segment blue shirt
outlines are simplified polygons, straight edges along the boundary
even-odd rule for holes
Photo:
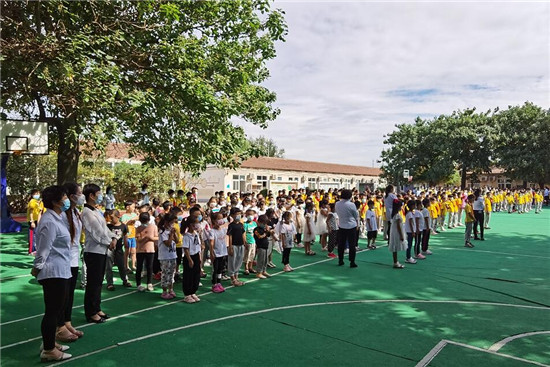
[[[356,228],[359,223],[359,217],[357,209],[354,203],[349,200],[339,200],[335,205],[335,210],[338,216],[339,220],[339,228],[345,229],[349,229]]]
[[[53,210],[48,210],[43,214],[39,223],[35,231],[36,241],[36,255],[34,261],[34,267],[40,270],[37,277],[38,280],[53,278],[59,278],[68,279],[72,276],[71,272],[70,255],[71,239],[69,230],[67,226],[67,219],[65,213],[58,214]]]

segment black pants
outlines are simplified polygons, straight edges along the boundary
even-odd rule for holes
[[[87,272],[87,280],[84,298],[84,308],[86,317],[91,317],[101,311],[101,294],[102,284],[105,272],[106,264],[106,255],[86,252],[84,254],[84,260],[86,264]]]
[[[346,241],[349,245],[349,260],[351,264],[355,264],[356,250],[355,244],[356,239],[355,239],[357,232],[357,227],[349,229],[339,228],[337,237],[338,247],[339,262],[343,263],[345,249],[346,247]]]
[[[72,317],[72,311],[74,300],[74,293],[77,281],[79,267],[71,267],[71,271],[72,277],[68,281],[66,296],[65,308],[63,322],[70,322]]]
[[[302,233],[297,233],[296,235],[296,239],[297,243],[301,243],[302,241]]]
[[[187,257],[184,257],[182,262],[183,264],[183,272],[182,285],[183,291],[185,296],[191,295],[196,293],[198,289],[200,281],[200,274],[201,268],[200,257],[200,253],[194,255],[190,255],[193,262],[193,267],[190,267],[188,262]]]
[[[431,231],[430,229],[424,229],[422,233],[422,251],[425,252],[428,250],[429,242]]]
[[[474,213],[475,220],[474,225],[474,238],[478,238],[478,224],[480,228],[480,233],[482,240],[484,237],[484,214],[483,210],[475,210]]]
[[[45,307],[45,311],[41,325],[41,332],[45,351],[46,350],[52,350],[55,346],[55,341],[56,329],[59,323],[64,317],[67,290],[69,279],[57,278],[47,278],[39,281],[43,288],[43,295]]]
[[[284,248],[283,251],[282,258],[282,262],[284,265],[288,265],[289,263],[289,258],[291,250],[291,248]]]
[[[422,236],[422,231],[421,233],[420,231],[415,234],[415,238],[414,251],[415,255],[417,255],[419,254],[421,250]]]
[[[147,277],[146,275],[147,283],[145,284],[152,284],[153,264],[154,257],[155,253],[136,253],[137,264],[137,268],[135,276],[136,280],[136,286],[141,285],[141,275],[143,268],[143,264],[145,260],[145,262]]]
[[[176,252],[177,256],[176,261],[176,274],[180,273],[179,272],[180,267],[182,263],[183,251],[183,247],[176,247]]]
[[[212,265],[212,276],[211,281],[212,279],[212,284],[214,285],[221,282],[221,276],[223,271],[224,265],[224,259],[225,257],[221,256],[223,257],[215,257],[214,261]]]
[[[153,265],[153,274],[156,274],[160,272],[161,271],[160,262],[158,259],[158,250],[156,250],[154,254]]]

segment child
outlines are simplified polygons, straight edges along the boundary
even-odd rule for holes
[[[231,208],[230,215],[234,220],[229,224],[227,233],[229,241],[228,254],[228,270],[232,285],[237,287],[246,284],[238,279],[239,271],[243,263],[244,251],[244,245],[246,241],[246,235],[243,224],[241,221],[242,217],[242,212],[239,208]]]
[[[127,242],[127,235],[128,233],[127,226],[120,222],[120,212],[116,210],[109,210],[110,223],[106,225],[116,237],[117,241],[116,246],[114,250],[108,250],[107,255],[106,275],[107,285],[107,289],[111,291],[115,290],[113,279],[113,273],[112,269],[114,264],[118,268],[120,277],[125,287],[130,287],[132,286],[127,277],[126,270],[126,266],[124,261],[125,245]]]
[[[374,210],[375,204],[373,200],[369,200],[367,204],[368,208],[365,218],[366,224],[367,233],[368,249],[372,250],[376,249],[375,243],[378,231],[377,221],[376,214]]]
[[[473,227],[474,221],[475,223],[475,218],[473,210],[473,204],[475,196],[471,194],[467,198],[467,204],[465,210],[466,214],[465,219],[465,247],[472,248],[475,246],[471,242],[471,238]]]
[[[284,266],[283,271],[287,272],[295,270],[289,265],[289,258],[291,250],[293,246],[293,239],[296,232],[296,228],[292,222],[291,223],[292,213],[288,211],[284,212],[282,218],[283,222],[281,226],[280,237],[281,235],[281,241],[283,248],[282,262]]]
[[[414,200],[409,200],[407,203],[407,208],[405,227],[405,231],[407,235],[407,243],[406,258],[406,262],[412,264],[416,264],[417,261],[411,256],[411,249],[414,238],[416,234],[416,221],[415,210],[416,204]]]
[[[256,278],[264,279],[270,276],[266,271],[267,265],[267,253],[269,245],[269,240],[268,238],[271,234],[271,228],[267,225],[268,219],[266,215],[263,215],[258,218],[258,226],[254,230],[254,237],[256,245],[257,257]]]
[[[245,269],[244,274],[248,275],[251,273],[256,273],[253,267],[253,264],[256,253],[256,245],[254,237],[254,230],[257,226],[257,224],[254,220],[254,216],[255,212],[249,209],[245,212],[246,214],[246,221],[243,226],[246,234],[245,251],[244,259],[246,263],[245,264]]]
[[[319,210],[316,217],[315,233],[320,235],[320,242],[322,251],[327,251],[327,242],[328,232],[326,220],[329,212],[328,207],[328,200],[321,200],[319,203]]]
[[[422,235],[424,230],[425,222],[422,213],[423,207],[421,199],[415,201],[416,206],[415,217],[416,230],[415,243],[414,250],[416,259],[424,260],[426,258],[421,252]]]
[[[173,227],[176,234],[176,240],[175,238],[176,246],[176,264],[174,277],[174,281],[178,281],[180,278],[180,267],[182,262],[183,252],[183,237],[180,231],[180,224],[183,219],[182,210],[178,207],[172,207],[169,213],[173,215],[176,219],[174,222]]]
[[[315,228],[314,224],[315,210],[314,205],[312,201],[308,201],[306,204],[305,213],[305,218],[306,224],[304,228],[304,233],[305,255],[312,256],[316,254],[315,252],[311,250],[311,244],[315,239]]]
[[[397,251],[403,251],[407,249],[407,242],[405,239],[403,227],[403,219],[400,212],[403,204],[401,200],[394,199],[392,208],[391,217],[390,233],[389,237],[388,246],[389,251],[392,252],[394,262],[393,267],[396,269],[403,269],[404,265],[400,264],[398,260]]]
[[[156,243],[158,240],[158,231],[157,227],[154,223],[150,223],[150,216],[148,212],[144,212],[139,215],[140,226],[136,228],[136,240],[137,244],[136,249],[137,262],[136,283],[138,291],[142,292],[146,290],[153,291],[154,289],[152,283],[153,263]],[[143,265],[144,261],[146,265],[147,279],[147,288],[141,286],[141,281]]]
[[[166,213],[161,219],[159,223],[159,229],[158,260],[159,260],[162,273],[161,278],[161,285],[163,292],[161,298],[167,300],[177,297],[173,289],[174,277],[176,269],[177,260],[176,243],[178,239],[174,224],[177,223],[177,217],[170,213]]]
[[[183,302],[190,303],[200,302],[200,298],[196,294],[199,286],[201,274],[200,254],[201,250],[201,241],[199,233],[201,229],[201,225],[197,215],[190,215],[189,217],[182,221],[181,232],[184,233],[183,244],[184,253],[183,266],[183,273],[182,286],[185,297]]]
[[[304,248],[304,245],[302,243],[302,236],[304,232],[306,224],[304,213],[305,206],[304,201],[300,198],[297,202],[297,209],[295,213],[296,217],[296,227],[297,231],[296,238],[297,248]]]
[[[227,238],[227,225],[222,213],[218,212],[216,213],[212,213],[211,220],[212,218],[212,224],[210,244],[210,256],[212,267],[212,292],[216,293],[220,293],[225,291],[224,287],[221,284],[224,261],[225,256],[228,254],[227,249],[226,236]]]
[[[135,271],[136,269],[136,234],[135,223],[138,218],[138,215],[135,211],[135,205],[133,201],[126,201],[125,204],[126,213],[121,217],[121,222],[126,225],[128,230],[127,239],[127,246],[125,249],[125,265],[127,273],[131,273],[131,270]],[[128,260],[130,256],[132,265],[131,269],[129,267]]]
[[[27,206],[27,218],[29,225],[29,247],[28,254],[35,254],[35,240],[34,235],[35,229],[44,211],[44,206],[41,200],[40,195],[40,191],[34,188],[31,192],[31,198]]]
[[[329,203],[330,211],[327,218],[327,227],[329,232],[328,235],[328,252],[327,257],[331,258],[335,258],[338,256],[332,252],[337,247],[338,225],[338,216],[335,210],[335,203]]]
[[[431,255],[432,253],[428,248],[430,235],[432,228],[431,229],[430,213],[429,209],[431,204],[430,199],[426,198],[422,201],[423,208],[422,211],[422,217],[424,221],[423,223],[422,244],[422,255]]]

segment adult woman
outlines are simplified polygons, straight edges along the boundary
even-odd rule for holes
[[[114,205],[116,200],[114,196],[113,190],[111,186],[108,186],[106,189],[106,194],[103,201],[103,205],[105,206],[105,210],[112,210],[116,207]]]
[[[394,193],[394,185],[388,185],[385,190],[385,194],[384,203],[386,213],[386,221],[384,226],[384,230],[385,236],[389,240],[390,235],[390,231],[392,220],[391,214],[393,209],[393,201],[398,198]]]
[[[105,220],[100,211],[96,209],[96,204],[103,202],[103,197],[100,187],[94,184],[88,184],[84,186],[83,193],[85,197],[86,203],[82,212],[82,220],[85,236],[84,261],[86,262],[87,274],[87,280],[84,299],[84,306],[87,322],[102,323],[110,317],[102,312],[100,307],[101,301],[101,291],[103,279],[105,272],[107,252],[109,247],[112,251],[116,245],[116,237],[108,228]]]
[[[474,229],[474,240],[479,240],[484,241],[484,219],[485,203],[485,199],[483,195],[481,195],[481,189],[475,189],[474,194],[475,200],[473,204],[474,216],[475,216]],[[478,230],[478,224],[479,226],[479,233]],[[477,234],[480,233],[481,237]]]
[[[70,208],[65,212],[68,223],[68,226],[71,239],[70,254],[70,261],[71,277],[67,289],[64,317],[61,320],[64,324],[60,326],[56,335],[57,340],[63,342],[71,342],[76,340],[84,335],[82,331],[76,330],[72,325],[71,320],[75,289],[78,275],[80,251],[80,241],[82,230],[82,223],[79,210],[76,207],[84,204],[85,198],[79,185],[75,183],[65,183],[63,187],[70,201]]]
[[[70,358],[70,354],[62,353],[69,348],[55,343],[56,329],[65,309],[66,290],[71,277],[70,262],[70,249],[71,243],[70,234],[66,224],[66,218],[64,212],[71,206],[63,188],[59,186],[52,186],[45,189],[42,194],[44,206],[49,210],[44,213],[36,230],[36,255],[31,273],[43,287],[45,310],[41,325],[43,343],[41,348],[40,357],[43,362],[62,360]]]

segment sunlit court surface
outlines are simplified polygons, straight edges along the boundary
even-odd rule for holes
[[[154,292],[139,293],[133,288],[123,288],[118,280],[116,290],[109,293],[104,287],[102,309],[113,317],[103,324],[86,324],[83,309],[83,290],[76,289],[72,323],[85,333],[83,338],[69,345],[74,358],[51,365],[104,366],[153,366],[173,364],[206,366],[549,366],[550,359],[550,209],[538,214],[495,213],[485,241],[474,241],[475,249],[463,247],[464,228],[460,227],[432,236],[431,243],[432,255],[416,264],[406,264],[405,269],[393,269],[391,255],[380,239],[377,250],[363,250],[357,254],[358,268],[340,267],[315,244],[316,256],[305,256],[302,249],[294,249],[290,257],[294,272],[283,274],[279,254],[274,254],[278,269],[271,269],[272,278],[263,279],[241,276],[247,283],[244,287],[234,288],[227,284],[224,294],[211,293],[209,278],[202,279],[203,286],[199,289],[200,303],[188,304],[182,302],[181,282],[176,284],[177,298],[167,301],[160,298],[161,290],[157,285]],[[18,234],[1,234],[1,366],[39,366],[40,324],[43,311],[42,289],[30,275],[32,256],[26,255],[26,230]],[[365,240],[360,240],[360,248],[366,248]]]

